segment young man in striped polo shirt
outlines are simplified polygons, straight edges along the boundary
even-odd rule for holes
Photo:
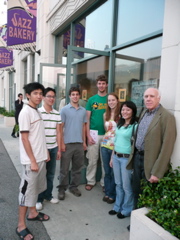
[[[43,106],[38,109],[40,112],[44,123],[46,139],[46,143],[49,153],[50,157],[50,161],[46,163],[47,175],[46,173],[47,183],[47,189],[43,192],[39,194],[37,203],[36,204],[36,209],[40,211],[43,207],[42,203],[45,199],[51,203],[57,203],[60,201],[59,200],[53,197],[52,194],[53,186],[53,182],[55,174],[56,164],[56,160],[59,160],[61,156],[60,147],[61,149],[61,143],[60,145],[61,139],[61,118],[59,112],[52,108],[55,101],[56,93],[55,89],[49,87],[45,89],[43,99]]]

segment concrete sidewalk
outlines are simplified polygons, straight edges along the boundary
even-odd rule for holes
[[[67,191],[65,200],[61,201],[57,204],[52,204],[48,202],[45,202],[43,211],[52,218],[48,221],[43,223],[45,227],[44,234],[48,233],[51,240],[129,240],[129,232],[126,230],[131,218],[119,219],[115,216],[109,216],[108,211],[112,209],[113,205],[112,204],[108,204],[102,201],[103,195],[102,189],[99,183],[90,191],[86,191],[84,187],[86,185],[80,185],[79,188],[82,192],[82,196],[78,198],[73,195]],[[19,175],[21,174],[21,165],[19,159],[19,143],[18,138],[16,139],[11,137],[12,127],[4,127],[3,117],[0,117],[0,137],[16,169]],[[57,191],[56,187],[58,184],[57,176],[59,175],[59,161],[57,161],[56,176],[54,182],[54,188],[53,193],[54,197],[57,197]],[[42,233],[42,237],[38,238],[35,236],[35,240],[43,240],[47,239]],[[18,194],[18,188],[14,190],[16,197]],[[9,240],[17,239],[16,236],[12,239],[6,239]],[[32,234],[34,230],[31,228]],[[8,221],[6,224],[8,225]]]

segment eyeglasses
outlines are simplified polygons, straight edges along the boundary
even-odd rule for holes
[[[55,96],[52,96],[48,95],[44,97],[55,99]]]

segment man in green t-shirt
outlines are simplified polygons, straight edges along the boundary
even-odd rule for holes
[[[107,89],[108,83],[107,79],[105,75],[101,75],[96,78],[97,83],[98,93],[90,98],[89,99],[86,105],[87,115],[87,130],[88,144],[88,148],[87,157],[89,161],[87,168],[86,175],[87,183],[85,187],[89,192],[94,186],[96,183],[96,176],[97,164],[99,157],[100,144],[101,144],[103,137],[105,133],[103,118],[103,115],[106,109],[107,101]],[[104,170],[102,166],[102,175],[100,183],[101,183],[101,186],[104,186]]]

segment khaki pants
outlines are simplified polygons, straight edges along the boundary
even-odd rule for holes
[[[81,143],[69,143],[67,144],[66,145],[66,151],[64,152],[62,152],[61,162],[60,173],[60,185],[58,186],[59,190],[59,191],[66,190],[69,186],[69,189],[77,188],[79,186],[81,178],[81,171],[83,167],[84,163],[84,153],[83,144]],[[72,163],[71,172],[71,181],[69,185],[69,173],[70,163]]]
[[[88,147],[87,157],[89,161],[87,168],[86,173],[87,184],[95,185],[96,183],[96,179],[97,163],[99,158],[100,148],[103,137],[103,135],[98,135],[98,142],[96,144],[90,145]],[[104,186],[104,170],[102,161],[101,154],[100,155],[102,170],[102,174],[100,182],[101,186]]]

